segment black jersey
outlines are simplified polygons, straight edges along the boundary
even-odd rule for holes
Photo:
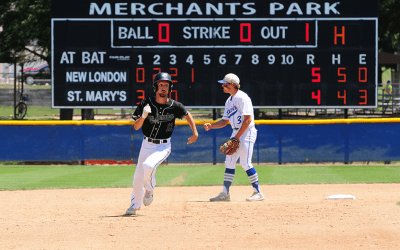
[[[139,104],[132,117],[135,121],[141,117],[143,112],[144,107],[148,104],[151,108],[151,113],[149,113],[143,124],[142,129],[143,134],[147,137],[155,139],[166,139],[172,136],[175,124],[175,119],[178,118],[180,119],[188,114],[188,112],[184,106],[179,102],[169,99],[166,104],[160,104],[156,102],[155,97],[152,98],[148,98],[144,100]]]

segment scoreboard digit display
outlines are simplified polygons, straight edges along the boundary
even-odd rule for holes
[[[190,108],[223,108],[227,97],[218,81],[228,73],[235,73],[241,79],[241,89],[251,96],[254,108],[368,108],[377,106],[378,10],[378,0],[314,1],[299,0],[295,1],[280,0],[273,2],[261,0],[228,2],[224,1],[170,1],[162,2],[150,0],[135,2],[121,2],[98,0],[52,1],[52,108],[129,108],[138,105],[143,99],[154,95],[152,84],[155,75],[160,72],[169,72],[174,83],[170,97]]]

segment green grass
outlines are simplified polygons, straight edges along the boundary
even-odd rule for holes
[[[12,116],[14,111],[13,112],[13,108],[10,106],[8,106],[0,105],[0,116],[4,117],[8,116]]]
[[[32,86],[34,85],[28,85],[24,83],[24,89],[51,89],[51,85],[50,84],[46,86],[47,85],[38,85]],[[0,89],[14,89],[14,81],[10,81],[10,84],[0,84]],[[16,83],[19,84],[21,83]]]
[[[24,120],[38,119],[42,120],[47,118],[48,119],[54,119],[54,115],[59,115],[60,113],[60,109],[53,109],[50,107],[43,107],[29,106],[29,100],[27,104],[28,106],[27,114]],[[13,113],[13,108],[14,107],[1,105],[0,108],[0,116],[3,120],[6,117],[12,119]],[[115,109],[95,109],[95,111],[94,111],[96,115],[107,114],[114,114],[121,113],[121,109],[113,110]],[[74,109],[74,114],[77,115],[81,115],[81,109]],[[127,113],[133,113],[133,110],[126,110]]]
[[[99,166],[79,165],[36,166],[22,165],[7,166],[3,164],[0,168],[0,190],[50,189],[83,188],[131,187],[134,173],[136,166],[113,166],[103,165]],[[400,166],[386,165],[382,166],[366,165],[362,166],[350,165],[291,166],[279,165],[275,166],[269,165],[255,165],[259,178],[260,183],[273,185],[284,184],[300,184],[363,183],[400,183]],[[214,166],[210,165],[195,166],[197,165],[184,166],[162,165],[157,168],[156,177],[158,186],[205,186],[222,185],[225,167],[221,165]],[[238,165],[233,185],[249,185],[249,180],[244,170]]]
[[[25,119],[30,119],[31,117],[40,116],[54,116],[52,115],[60,114],[60,110],[58,109],[52,109],[49,107],[43,107],[29,106],[29,103],[28,106],[26,117]]]
[[[29,102],[27,103],[28,107],[27,113],[24,119],[25,120],[29,120],[36,117],[40,117],[42,119],[46,119],[46,116],[48,116],[48,119],[53,119],[53,115],[60,114],[60,109],[53,109],[49,107],[43,107],[29,106]],[[12,106],[7,106],[1,105],[0,108],[0,116],[3,119],[7,117],[7,118],[12,119],[14,114],[14,111]]]

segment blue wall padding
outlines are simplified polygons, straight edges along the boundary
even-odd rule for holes
[[[352,123],[350,124],[309,125],[257,125],[258,135],[254,148],[253,163],[276,162],[284,163],[297,162],[341,162],[364,161],[400,161],[400,123]],[[90,160],[133,160],[136,164],[143,137],[141,130],[135,131],[131,125],[97,125],[25,126],[5,125],[1,127],[0,142],[0,161],[67,161]],[[229,138],[232,131],[229,126],[221,129],[205,132],[202,125],[197,126],[199,133],[199,139],[193,144],[187,145],[187,140],[193,133],[188,125],[176,126],[172,139],[172,152],[168,159],[168,163],[224,163],[225,157],[219,150],[218,146]]]
[[[1,126],[2,131],[0,137],[0,161],[70,161],[94,159],[109,159],[122,160],[131,159],[132,152],[131,133],[131,126],[92,126],[84,125],[78,126],[69,125],[65,126]]]

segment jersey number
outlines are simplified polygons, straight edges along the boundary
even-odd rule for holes
[[[238,123],[239,124],[243,123],[242,122],[241,116],[239,116],[237,117]]]
[[[173,130],[173,124],[171,123],[169,123],[166,129],[166,132],[172,132]]]

